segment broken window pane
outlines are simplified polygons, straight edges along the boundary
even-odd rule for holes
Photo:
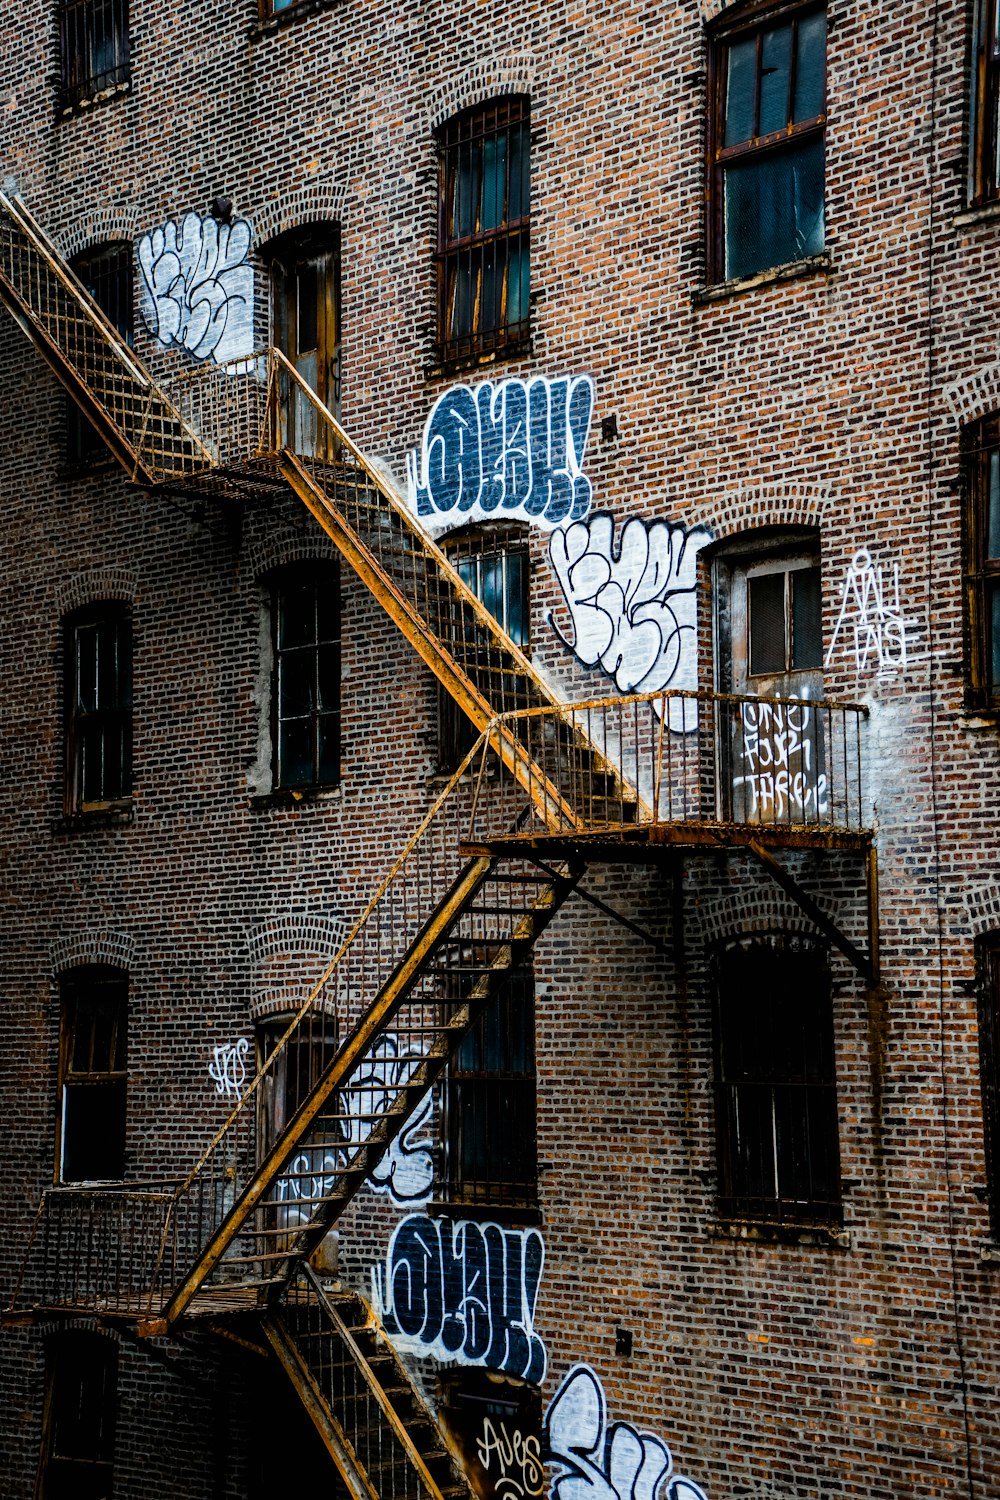
[[[824,149],[822,139],[786,147],[726,168],[725,177],[726,276],[736,278],[819,253],[824,247]]]

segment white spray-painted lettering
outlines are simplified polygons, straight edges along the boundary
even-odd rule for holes
[[[557,1470],[549,1492],[550,1500],[655,1500],[664,1483],[663,1500],[708,1500],[703,1490],[693,1481],[675,1473],[671,1451],[659,1437],[636,1429],[625,1421],[608,1425],[606,1400],[601,1381],[590,1366],[579,1365],[570,1370],[551,1401],[544,1420],[545,1461]]]
[[[542,376],[451,387],[438,398],[427,421],[419,451],[407,455],[407,490],[409,507],[420,517],[445,517],[454,524],[474,521],[521,518],[550,528],[581,519],[591,509],[592,487],[582,468],[594,403],[594,381],[588,376],[551,378]]]
[[[218,363],[244,358],[253,351],[253,270],[247,259],[251,240],[251,225],[240,218],[231,224],[221,223],[210,217],[200,218],[192,211],[179,224],[173,220],[151,230],[138,240],[137,253],[143,282],[140,303],[144,322],[150,334],[165,346],[178,345],[202,361],[211,357]]]
[[[899,564],[894,562],[888,574],[881,564],[876,564],[868,548],[860,548],[854,555],[845,575],[840,610],[825,662],[829,667],[839,647],[840,654],[853,659],[858,676],[874,671],[881,678],[894,676],[907,668],[913,637],[919,627],[918,622],[904,617],[901,599]]]
[[[748,817],[783,821],[791,814],[814,820],[829,813],[828,776],[820,769],[817,742],[817,720],[808,703],[777,704],[762,701],[741,703],[739,707],[739,768],[733,779],[734,788],[745,787],[749,793]]]
[[[564,645],[587,667],[600,666],[622,693],[659,691],[666,688],[691,689],[697,688],[696,619],[697,553],[713,538],[704,526],[690,527],[663,521],[649,523],[634,517],[624,524],[616,551],[612,516],[602,513],[551,535],[549,554],[573,622],[572,641],[550,620]],[[671,730],[692,731],[697,727],[695,702],[670,699],[666,719]]]
[[[536,1436],[524,1434],[518,1429],[509,1430],[505,1422],[486,1416],[483,1423],[483,1431],[476,1443],[476,1453],[482,1467],[490,1475],[494,1496],[501,1500],[521,1500],[525,1497],[539,1497],[544,1493],[545,1483],[539,1440]]]
[[[543,1239],[536,1229],[513,1230],[496,1224],[432,1219],[414,1214],[398,1223],[390,1240],[385,1265],[372,1268],[373,1301],[387,1331],[416,1352],[444,1360],[496,1370],[537,1384],[543,1380],[546,1366],[546,1349],[533,1327],[544,1257]]]
[[[209,1076],[216,1085],[216,1091],[219,1095],[241,1097],[247,1074],[246,1060],[250,1049],[250,1042],[245,1038],[241,1038],[233,1043],[218,1045],[213,1048],[213,1057],[208,1069]]]

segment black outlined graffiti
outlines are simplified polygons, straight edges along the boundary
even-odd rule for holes
[[[551,534],[550,558],[573,621],[573,637],[569,639],[550,616],[550,622],[565,646],[587,667],[600,666],[622,693],[659,691],[666,688],[691,689],[697,687],[696,626],[697,554],[713,537],[704,525],[688,529],[677,523],[630,518],[623,526],[616,551],[613,518],[605,512]],[[667,722],[671,729],[691,731],[697,727],[691,705],[669,704]]]
[[[247,356],[253,351],[253,271],[247,260],[252,231],[248,221],[237,219],[231,225],[188,213],[180,224],[170,220],[141,237],[136,250],[142,276],[141,311],[147,330],[164,346],[179,345],[200,360],[211,358],[220,364]]]
[[[424,1353],[439,1359],[492,1369],[538,1383],[545,1377],[546,1349],[532,1327],[544,1259],[543,1239],[535,1229],[517,1230],[490,1223],[430,1219],[420,1214],[404,1218],[392,1233],[385,1265],[373,1268],[373,1299],[387,1332],[413,1342]]]
[[[552,1400],[544,1420],[543,1458],[557,1471],[549,1492],[550,1500],[656,1500],[658,1493],[665,1500],[707,1500],[703,1490],[690,1479],[674,1474],[672,1453],[661,1439],[621,1421],[607,1425],[606,1400],[601,1382],[591,1367],[580,1364],[569,1371]]]
[[[495,1500],[535,1500],[544,1493],[545,1481],[538,1436],[524,1434],[516,1427],[509,1429],[506,1422],[486,1416],[483,1421],[483,1430],[476,1442],[476,1454],[481,1465],[490,1476]]]
[[[377,1192],[387,1193],[396,1203],[412,1205],[427,1201],[433,1184],[434,1170],[430,1124],[433,1102],[429,1092],[418,1105],[368,1180],[368,1185]],[[410,1080],[423,1060],[421,1054],[411,1051],[400,1055],[396,1036],[388,1034],[375,1046],[367,1071],[353,1078],[350,1086],[342,1095],[346,1110],[352,1117],[347,1123],[348,1140],[353,1147],[362,1144],[372,1129],[371,1117],[385,1110],[398,1090]]]
[[[589,375],[551,379],[538,375],[527,381],[517,379],[451,387],[438,398],[427,422],[419,451],[407,455],[407,490],[409,507],[420,517],[446,517],[454,524],[486,519],[522,518],[550,527],[581,519],[591,508],[592,488],[582,469],[594,402],[594,384]]]

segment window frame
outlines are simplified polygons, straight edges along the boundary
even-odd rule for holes
[[[990,469],[993,460],[1000,469],[1000,412],[994,412],[969,426],[963,434],[965,482],[964,551],[965,617],[967,644],[967,692],[970,708],[1000,713],[1000,681],[991,682],[993,646],[990,601],[994,591],[1000,591],[1000,550],[994,558],[989,555],[988,533],[991,478]]]
[[[338,560],[334,558],[322,561],[293,563],[272,573],[269,583],[271,666],[270,687],[271,766],[272,792],[294,795],[333,789],[339,785],[342,777],[342,657],[343,623],[341,573]],[[314,611],[320,594],[333,599],[337,625],[337,636],[324,641],[314,640],[304,645],[285,647],[280,640],[282,599],[289,586],[306,582],[313,589]],[[308,714],[283,714],[282,709],[283,662],[295,651],[313,652],[313,705]],[[310,720],[312,727],[312,774],[310,779],[285,779],[282,772],[282,725],[293,720]],[[336,709],[320,707],[320,653],[325,647],[334,654],[337,698]],[[319,726],[322,719],[335,720],[335,767],[332,775],[322,778]]]
[[[979,983],[977,987],[981,1102],[983,1118],[983,1132],[987,1193],[991,1235],[1000,1241],[1000,933],[993,933],[981,941],[978,954]]]
[[[760,160],[793,142],[819,139],[823,145],[824,245],[815,254],[823,254],[826,240],[825,211],[827,96],[826,38],[824,44],[823,108],[820,114],[800,122],[789,122],[781,128],[728,147],[723,145],[727,99],[725,57],[734,41],[756,34],[754,126],[759,125],[759,83],[761,75],[761,43],[765,32],[787,17],[797,26],[804,15],[827,11],[826,0],[786,0],[782,3],[744,5],[722,16],[708,34],[707,98],[706,280],[709,285],[752,279],[810,257],[797,257],[736,275],[728,274],[725,237],[726,201],[725,171],[732,162]],[[794,47],[789,82],[789,99],[794,99]]]
[[[134,303],[134,257],[132,241],[126,240],[109,240],[87,248],[72,258],[71,265],[74,274],[129,348],[134,347],[135,312]],[[75,401],[66,394],[66,461],[71,467],[88,469],[113,459],[103,439]]]
[[[127,810],[131,805],[133,781],[132,741],[133,737],[133,633],[130,607],[121,601],[107,600],[89,604],[63,618],[64,671],[65,775],[64,811],[69,817]],[[81,706],[79,686],[82,665],[81,646],[83,632],[105,630],[114,633],[114,669],[112,703],[89,710]],[[109,745],[116,747],[112,775],[101,774],[101,792],[108,795],[88,796],[85,726],[96,723],[100,729],[103,762]]]
[[[45,1342],[45,1389],[38,1473],[33,1500],[46,1500],[53,1491],[62,1496],[69,1492],[64,1481],[72,1479],[71,1491],[85,1500],[91,1495],[110,1498],[113,1490],[119,1356],[117,1341],[103,1332],[76,1328],[49,1333]],[[66,1413],[98,1415],[98,1432],[87,1450],[67,1454],[55,1451],[60,1439],[60,1407]],[[57,1484],[52,1484],[53,1470],[59,1470]]]
[[[131,73],[129,0],[61,0],[58,13],[60,61],[59,81],[61,110],[67,115],[122,92],[130,81]],[[93,51],[96,45],[93,34],[94,19],[98,11],[111,16],[109,29],[114,60],[112,66],[99,72],[95,69]]]
[[[713,955],[713,1042],[718,1211],[723,1223],[751,1223],[797,1230],[813,1228],[839,1229],[843,1222],[833,1000],[827,951],[819,941],[801,934],[773,932],[748,935],[722,943]],[[751,1000],[747,954],[754,950],[765,955],[768,949],[777,957],[805,953],[826,979],[812,1019],[819,1025],[801,1031],[818,1049],[812,1060],[827,1076],[812,1080],[773,1072],[755,1079],[729,1076],[740,1071],[737,1062],[730,1067],[727,1054],[736,1044],[726,1030],[728,1004],[723,996],[726,960],[733,961],[741,976],[739,1008],[744,1010]],[[792,1196],[787,1189],[800,1185],[782,1179],[776,1090],[785,1090],[792,1102],[803,1102],[807,1141],[813,1120],[825,1111],[827,1164],[835,1194],[827,1198],[808,1191],[805,1196]],[[755,1090],[770,1090],[772,1129],[769,1142],[743,1125],[741,1132],[739,1089],[749,1102]],[[762,1164],[769,1158],[773,1167],[774,1194],[740,1189],[741,1145],[752,1150],[756,1147]],[[765,1018],[759,1018],[753,1035],[762,1036]],[[815,1176],[812,1156],[806,1169],[810,1180]],[[772,1002],[771,1021],[777,1015],[771,987],[769,994]],[[744,1107],[743,1115],[752,1122],[753,1110]]]
[[[54,1179],[57,1184],[64,1185],[95,1182],[121,1182],[125,1176],[127,1127],[129,982],[127,972],[109,965],[83,965],[63,972],[59,984],[59,1052],[57,1086],[57,1144]],[[69,1174],[67,1167],[70,1110],[69,1095],[99,1091],[110,1098],[116,1126],[115,1156],[120,1156],[120,1170],[94,1176]],[[104,1068],[74,1066],[80,1032],[80,1012],[90,1004],[109,1000],[115,1013],[110,1023],[109,1060],[119,1065]],[[95,1043],[94,1019],[89,1019],[91,1058]]]
[[[531,108],[528,94],[502,94],[453,114],[437,128],[437,241],[435,262],[437,291],[437,355],[442,368],[454,369],[496,356],[508,357],[525,351],[530,347],[531,259]],[[517,136],[523,146],[515,167],[508,153],[504,174],[504,201],[499,225],[454,233],[449,221],[455,199],[455,178],[463,150],[478,150],[481,185],[483,180],[482,148],[489,139],[498,140],[506,132],[508,143]],[[493,326],[485,327],[482,321],[483,260],[493,247],[503,247],[504,267],[499,308]],[[522,316],[512,321],[509,317],[512,246],[524,255]],[[468,331],[454,332],[455,298],[461,274],[473,289]],[[521,214],[510,218],[510,186],[516,169],[519,173],[523,201]],[[461,257],[467,257],[464,273]]]
[[[969,202],[971,208],[983,207],[1000,200],[1000,0],[975,0],[971,45],[970,78]]]

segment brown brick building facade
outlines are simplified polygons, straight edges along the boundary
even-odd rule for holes
[[[3,713],[3,1295],[0,1495],[261,1500],[313,1485],[375,1497],[464,1492],[379,1472],[306,1407],[248,1300],[171,1312],[170,1297],[201,1252],[171,1196],[245,1097],[254,1153],[268,1161],[309,1087],[365,1013],[349,958],[313,1006],[327,1029],[272,1051],[430,811],[453,860],[398,953],[388,914],[367,924],[403,964],[464,858],[515,858],[515,880],[555,881],[551,924],[419,955],[490,989],[486,1010],[312,1255],[327,1293],[364,1295],[422,1398],[459,1452],[480,1494],[663,1500],[989,1499],[1000,1489],[1000,867],[996,856],[1000,681],[999,18],[996,0],[562,6],[234,1],[54,0],[5,20],[0,48],[0,301],[0,401]],[[590,744],[550,728],[449,778],[473,742],[448,663],[462,652],[441,625],[397,629],[392,591],[356,548],[303,504],[309,480],[332,489],[345,449],[284,366],[266,391],[271,437],[246,438],[267,346],[277,343],[370,465],[370,492],[397,494],[535,669],[542,701],[629,700],[577,718]],[[65,376],[74,333],[31,312],[41,255],[75,271],[106,314],[101,359],[152,379],[204,446],[205,472],[159,470],[95,373]],[[389,1098],[424,1062],[412,1037],[381,1032],[364,1074],[282,1164],[260,1216],[279,1259]],[[492,713],[523,707],[526,677],[478,652],[465,669]],[[221,1146],[208,1167],[220,1224],[248,1186]],[[113,1300],[146,1253],[155,1278],[126,1309]],[[77,396],[111,413],[96,440],[60,386]],[[269,444],[300,455],[299,471],[256,463]],[[233,1286],[234,1239],[205,1276]],[[280,1287],[293,1336],[306,1301]]]

